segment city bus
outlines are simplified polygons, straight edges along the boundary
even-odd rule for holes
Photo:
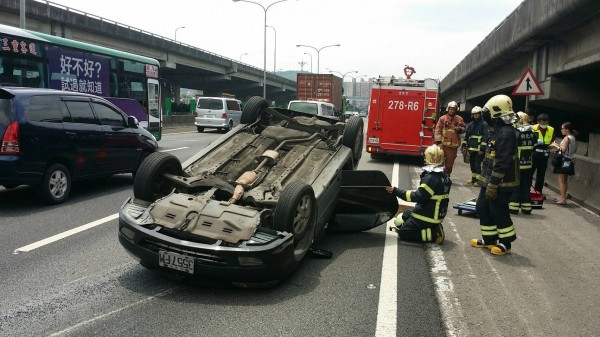
[[[142,126],[152,133],[158,141],[162,137],[162,110],[159,77],[159,62],[154,59],[100,46],[0,24],[0,85],[48,88],[69,91],[88,93],[104,97],[128,114],[136,117]]]

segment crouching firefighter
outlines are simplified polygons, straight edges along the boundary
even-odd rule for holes
[[[398,188],[390,186],[386,187],[387,193],[392,193],[403,200],[416,203],[415,207],[408,210],[397,216],[394,222],[395,226],[391,228],[397,232],[401,240],[417,242],[434,242],[441,245],[445,238],[442,222],[446,215],[449,201],[449,195],[452,182],[449,177],[444,171],[444,151],[437,145],[431,145],[424,152],[426,167],[424,165],[419,187],[415,190],[406,191]]]
[[[509,203],[512,193],[519,189],[519,167],[517,157],[518,150],[517,141],[517,132],[512,125],[516,120],[515,114],[512,107],[512,100],[507,95],[496,95],[487,102],[482,112],[491,118],[490,125],[493,130],[490,135],[482,165],[482,172],[479,178],[481,188],[476,203],[476,210],[479,217],[482,239],[472,239],[470,243],[474,248],[490,248],[492,254],[500,256],[511,252],[511,241],[516,240],[516,234],[509,210]]]
[[[531,196],[530,191],[533,178],[532,161],[532,157],[534,146],[537,140],[537,136],[529,123],[529,116],[525,113],[521,111],[517,113],[519,120],[516,125],[518,132],[519,130],[518,149],[518,153],[520,180],[519,189],[512,194],[509,206],[509,210],[511,214],[519,214],[519,208],[523,214],[531,214],[532,210]]]

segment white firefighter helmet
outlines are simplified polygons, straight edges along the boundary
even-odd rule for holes
[[[427,147],[424,153],[424,158],[425,156],[424,162],[428,165],[440,166],[444,164],[444,153],[441,147],[440,147],[436,144],[434,144],[428,147]]]
[[[476,107],[473,107],[471,111],[471,115],[476,114],[481,114],[482,112],[482,108],[478,106],[474,106]]]
[[[489,99],[485,105],[483,111],[485,112],[489,112],[492,119],[500,119],[506,124],[511,124],[516,121],[516,117],[514,112],[511,98],[505,95],[496,95]]]
[[[525,112],[519,111],[517,114],[519,119],[518,124],[523,125],[528,125],[529,123],[529,117]]]
[[[458,105],[456,101],[452,101],[447,104],[446,110],[447,112],[449,108],[456,108],[457,110],[458,106]]]

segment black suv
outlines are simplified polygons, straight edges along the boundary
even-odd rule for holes
[[[127,115],[107,100],[93,95],[48,89],[5,87],[0,89],[0,184],[8,189],[21,185],[29,185],[35,187],[39,197],[51,204],[61,203],[68,197],[72,180],[105,176],[120,173],[135,173],[142,160],[159,147],[156,140],[149,132],[138,126],[137,118]]]

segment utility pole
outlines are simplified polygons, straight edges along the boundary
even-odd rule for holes
[[[304,60],[301,61],[297,63],[301,66],[301,72],[303,72],[303,66],[307,64]]]

